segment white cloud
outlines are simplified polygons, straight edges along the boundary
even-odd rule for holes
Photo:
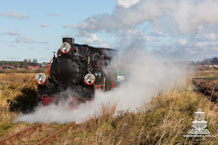
[[[216,34],[212,32],[213,33],[209,32],[206,31],[202,33],[201,32],[197,32],[194,37],[196,37],[194,38],[198,41],[212,41],[210,42],[216,41]]]
[[[41,24],[40,26],[43,28],[50,27],[52,25],[48,24]]]
[[[49,42],[45,41],[40,41],[37,43],[44,44],[49,44]]]
[[[14,35],[12,36],[20,35],[20,33],[16,31],[10,31],[6,33],[9,35]]]
[[[133,6],[126,8],[116,7],[112,14],[105,14],[92,17],[88,18],[82,25],[82,29],[85,29],[89,31],[98,31],[105,30],[106,32],[115,31],[121,29],[135,27],[147,21],[149,21],[156,25],[160,26],[163,25],[163,21],[160,19],[164,19],[168,25],[169,29],[177,29],[181,33],[188,33],[195,30],[200,26],[205,25],[203,24],[216,25],[218,22],[218,1],[212,0],[203,1],[187,0],[178,1],[176,0],[165,0],[163,3],[163,0],[142,0],[138,2]],[[118,2],[121,3],[122,1]],[[128,1],[125,2],[128,3]]]
[[[12,31],[4,32],[0,33],[0,35],[8,35],[15,36],[20,35],[20,32],[14,31],[15,30],[10,30]]]
[[[81,24],[76,26],[79,28],[80,36],[87,37],[83,35],[86,33],[98,34],[98,32],[103,33],[111,34],[112,37],[116,38],[117,42],[118,48],[141,48],[161,55],[162,56],[169,56],[177,58],[181,56],[191,59],[198,57],[204,53],[211,52],[211,48],[217,48],[218,44],[214,43],[217,41],[217,31],[216,26],[218,26],[218,0],[163,0],[117,0],[117,5],[111,14],[103,14],[90,17]],[[90,41],[97,41],[97,38],[93,36],[93,39],[89,38]]]
[[[64,24],[63,27],[64,28],[77,28],[77,26],[75,25]]]
[[[197,42],[196,45],[197,47],[201,47],[202,48],[207,46],[208,44],[208,42]]]
[[[218,51],[218,46],[217,47],[213,47],[210,49],[217,51]]]
[[[105,47],[109,48],[111,46],[109,44],[105,42],[96,35],[98,34],[87,33],[86,35],[87,39],[83,42],[85,43],[93,45],[98,45],[100,47]]]
[[[29,37],[18,37],[16,40],[17,43],[36,43]]]
[[[20,19],[24,19],[29,18],[29,16],[25,14],[21,14],[19,11],[15,10],[12,11],[7,13],[3,12],[0,13],[0,16],[3,17],[15,18]]]
[[[117,0],[117,4],[120,6],[125,7],[123,8],[128,8],[133,5],[134,5],[140,1],[141,0]]]
[[[90,36],[86,41],[86,42],[91,43],[97,43],[101,41],[101,39],[95,34],[90,34]]]
[[[150,42],[153,40],[150,36],[145,36],[145,41]]]
[[[184,39],[180,39],[178,42],[180,45],[185,46],[188,44],[188,41]]]
[[[215,41],[216,39],[216,34],[215,33],[211,33],[209,34],[205,34],[205,38],[209,39],[207,40]]]

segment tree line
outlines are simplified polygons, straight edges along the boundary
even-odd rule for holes
[[[33,66],[40,65],[37,61],[36,59],[30,60],[31,59],[27,60],[29,59],[25,59],[22,61],[0,61],[0,66],[6,66],[19,67],[26,68],[24,67]]]

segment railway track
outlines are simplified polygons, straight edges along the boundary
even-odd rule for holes
[[[27,132],[41,126],[41,124],[38,124],[34,125],[28,128],[22,130],[9,136],[5,137],[0,140],[0,145],[2,145],[9,140],[18,136],[22,134],[23,133]]]
[[[34,145],[42,145],[49,141],[50,140],[54,137],[56,136],[68,128],[75,125],[74,121],[73,123],[71,123],[60,129],[50,135],[37,143]]]
[[[17,143],[13,141],[16,140],[20,140],[20,137],[23,135],[27,134],[29,132],[36,130],[38,128],[43,127],[43,124],[37,124],[22,130],[1,139],[0,140],[0,145],[14,145],[19,144],[19,145],[23,144],[34,145],[43,145],[47,143],[53,139],[54,139],[55,136],[57,136],[62,133],[62,132],[70,127],[74,126],[76,124],[73,122],[68,124],[63,127],[56,129],[51,129],[49,130],[53,130],[47,134],[45,132],[42,131],[41,134],[45,134],[47,135],[45,135],[39,139],[35,139],[35,142],[34,139],[30,139],[33,137],[28,137],[29,141],[30,142],[21,142]],[[29,133],[29,135],[33,134],[34,133]],[[49,128],[48,126],[47,128]]]

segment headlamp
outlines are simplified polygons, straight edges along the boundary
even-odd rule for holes
[[[38,84],[39,85],[43,85],[46,81],[46,75],[43,73],[38,73],[35,78],[35,79]]]
[[[60,50],[63,54],[68,54],[71,50],[71,45],[69,43],[65,42],[61,45]]]
[[[96,78],[93,74],[89,73],[87,74],[86,74],[84,78],[84,82],[88,85],[93,85],[95,83],[96,79]]]

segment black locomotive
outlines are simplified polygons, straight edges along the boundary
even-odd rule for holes
[[[73,90],[75,97],[83,98],[83,100],[92,100],[94,96],[95,89],[109,90],[115,86],[115,80],[116,75],[113,74],[109,76],[104,73],[103,68],[107,66],[116,52],[115,50],[107,48],[99,48],[93,47],[86,45],[75,44],[73,38],[63,38],[63,42],[60,48],[49,64],[48,67],[48,80],[45,74],[41,73],[37,74],[35,79],[38,84],[38,92],[37,96],[38,100],[43,102],[45,105],[61,97],[60,93],[65,91],[65,90],[69,89]]]

